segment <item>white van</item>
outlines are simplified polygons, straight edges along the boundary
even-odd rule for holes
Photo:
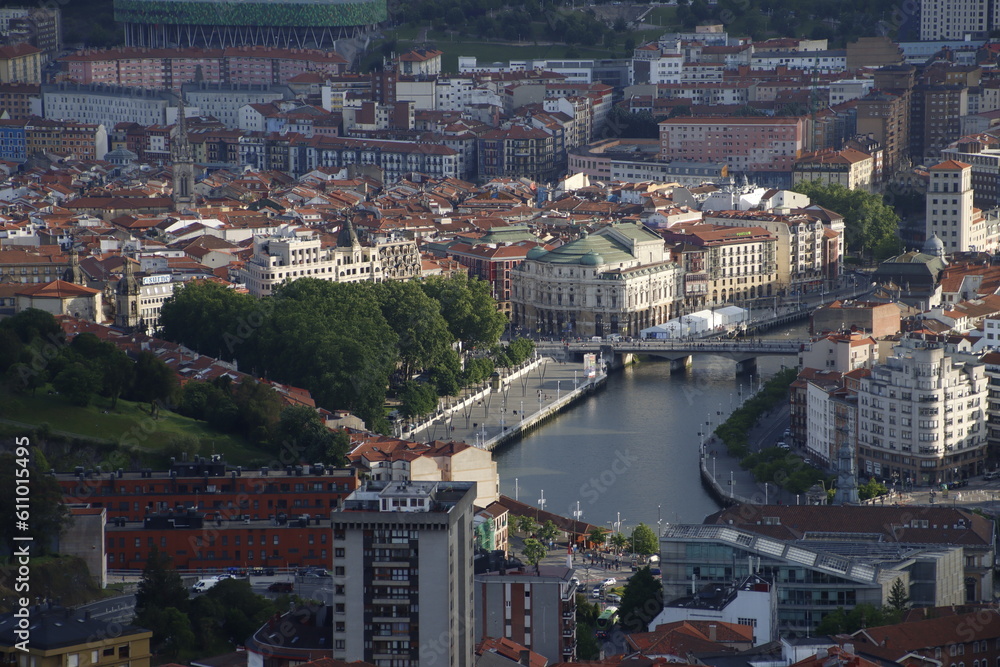
[[[218,583],[221,580],[215,576],[210,578],[202,579],[196,582],[192,587],[192,592],[199,593],[205,592],[210,589]]]

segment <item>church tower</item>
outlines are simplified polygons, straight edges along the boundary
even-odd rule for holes
[[[64,273],[62,278],[65,282],[69,282],[78,285],[84,285],[84,280],[82,271],[79,262],[79,254],[75,246],[71,246],[69,253],[69,267]]]
[[[124,256],[123,277],[118,281],[115,291],[115,326],[126,331],[134,331],[140,328],[141,318],[139,310],[140,292],[139,283],[135,276],[135,261]]]
[[[175,210],[186,206],[195,204],[194,185],[194,164],[193,153],[188,138],[186,126],[186,105],[185,105],[183,94],[179,97],[178,118],[171,135],[171,154],[173,181],[173,188],[172,197]]]

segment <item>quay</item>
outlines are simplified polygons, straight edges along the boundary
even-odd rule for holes
[[[459,397],[447,400],[431,418],[409,429],[402,431],[402,437],[418,441],[449,440],[464,442],[490,451],[519,439],[579,401],[604,387],[607,379],[607,372],[601,364],[597,365],[593,377],[588,377],[583,363],[569,363],[544,355],[540,356],[505,376],[496,375],[493,381]]]

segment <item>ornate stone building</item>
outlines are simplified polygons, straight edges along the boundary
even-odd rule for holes
[[[531,249],[524,262],[511,271],[513,326],[548,335],[575,336],[635,335],[642,329],[678,316],[683,304],[683,269],[671,260],[661,237],[643,226],[633,223],[622,223],[609,226],[593,234],[582,233],[580,238],[547,252],[541,247]]]

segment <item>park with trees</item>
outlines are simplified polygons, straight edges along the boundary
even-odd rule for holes
[[[281,286],[273,297],[259,300],[211,282],[191,283],[164,304],[160,317],[164,337],[200,352],[236,362],[247,373],[308,389],[321,408],[350,410],[364,420],[371,430],[390,433],[389,413],[394,407],[402,418],[415,419],[436,409],[439,397],[459,394],[463,387],[486,382],[498,366],[508,367],[522,363],[534,353],[533,342],[519,339],[502,346],[499,339],[508,323],[491,296],[489,284],[475,278],[456,276],[416,282],[337,283],[305,278]]]

